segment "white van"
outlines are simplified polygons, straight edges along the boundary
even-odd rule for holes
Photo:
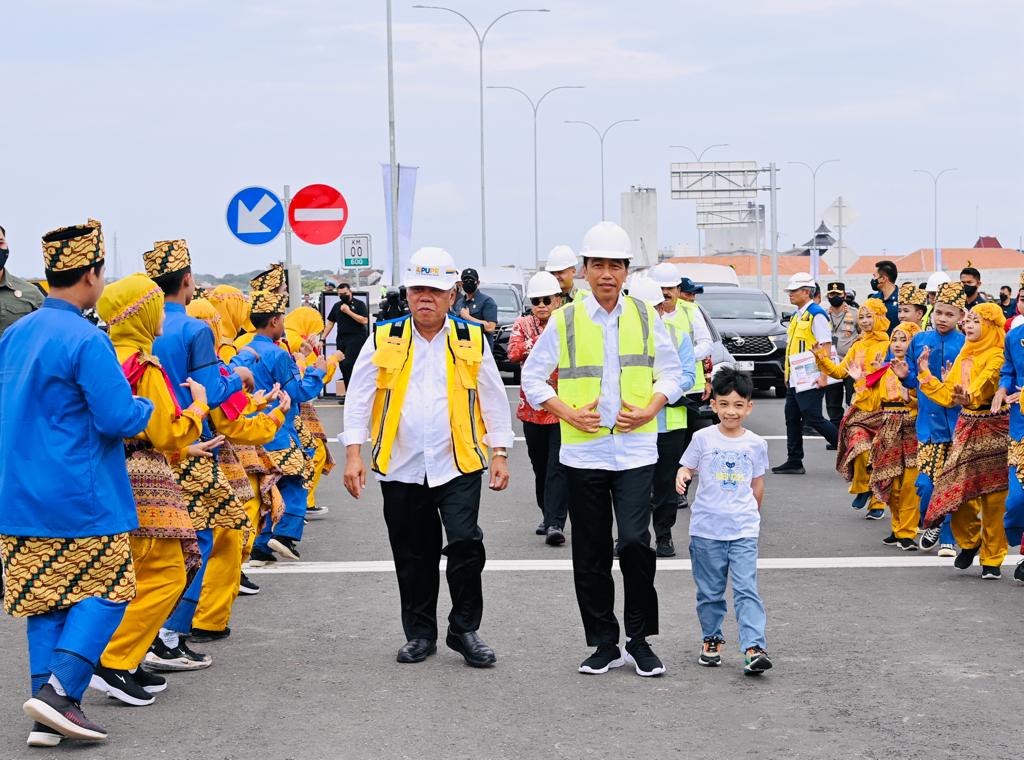
[[[716,264],[688,263],[674,263],[680,273],[680,277],[686,277],[699,285],[710,285],[740,287],[740,283],[737,274],[732,267]]]

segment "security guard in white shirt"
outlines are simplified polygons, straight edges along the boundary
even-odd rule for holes
[[[344,480],[347,490],[357,499],[365,488],[366,472],[360,449],[369,438],[371,466],[381,483],[384,513],[399,583],[403,626],[407,641],[397,654],[398,663],[420,663],[436,651],[440,555],[447,556],[447,579],[452,600],[446,644],[474,667],[490,667],[497,658],[477,633],[483,612],[481,575],[485,562],[483,534],[478,524],[482,472],[490,466],[489,487],[499,492],[508,486],[507,452],[513,442],[510,408],[505,389],[481,327],[448,314],[458,273],[451,256],[440,248],[422,248],[412,256],[404,279],[411,315],[376,324],[354,365],[346,406],[343,440],[347,454]],[[448,541],[442,550],[442,524]]]
[[[556,311],[522,369],[522,388],[530,405],[545,409],[560,418],[562,442],[559,459],[567,469],[575,588],[588,644],[598,648],[579,668],[580,672],[598,674],[630,662],[641,676],[661,675],[666,670],[645,639],[658,633],[658,603],[654,582],[656,559],[650,544],[650,502],[654,467],[657,460],[657,413],[681,394],[681,364],[666,329],[650,305],[622,293],[631,257],[629,237],[620,226],[604,221],[586,233],[581,252],[591,294]],[[620,566],[625,587],[625,652],[619,649],[619,624],[614,614],[613,549],[612,527],[613,513],[620,541]],[[546,382],[556,368],[558,372],[558,392]]]

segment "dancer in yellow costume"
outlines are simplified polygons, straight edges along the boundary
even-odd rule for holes
[[[867,519],[882,519],[885,505],[872,501],[869,480],[871,443],[884,420],[877,395],[857,391],[840,425],[836,469],[850,484],[849,492],[854,495],[852,506],[856,510],[868,507]],[[818,366],[829,378],[844,379],[850,375],[849,367],[855,363],[865,378],[885,366],[889,343],[888,331],[889,327],[885,304],[879,299],[868,299],[858,310],[858,324],[861,334],[838,365],[831,361],[829,346],[819,346],[815,351]]]

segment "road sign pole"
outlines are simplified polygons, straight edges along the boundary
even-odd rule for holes
[[[302,289],[301,276],[296,278],[292,265],[291,227],[287,222],[284,226],[285,240],[285,266],[288,277],[289,310],[296,308],[301,304],[302,296]],[[291,199],[290,192],[290,185],[284,185],[283,202],[286,220],[289,213]]]

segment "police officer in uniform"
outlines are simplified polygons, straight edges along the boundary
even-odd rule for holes
[[[403,627],[407,641],[397,654],[398,663],[420,663],[436,651],[440,555],[447,556],[446,575],[453,603],[445,643],[474,667],[490,667],[497,658],[477,633],[483,612],[481,576],[485,561],[483,535],[478,524],[482,472],[490,466],[489,487],[499,492],[508,486],[507,453],[513,442],[510,406],[482,327],[448,314],[458,273],[450,254],[439,248],[422,248],[411,257],[405,280],[411,315],[378,323],[363,347],[354,368],[345,409],[346,489],[357,499],[365,488],[366,474],[361,452],[363,442],[370,440],[370,464],[382,486],[383,507],[399,583]],[[448,540],[442,549],[442,524]]]

